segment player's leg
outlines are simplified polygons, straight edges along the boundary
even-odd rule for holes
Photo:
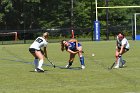
[[[79,59],[80,57],[81,68],[84,69],[85,69],[84,56],[82,54],[82,46],[79,46],[78,49],[80,52],[78,53]]]
[[[30,51],[29,52],[34,56],[34,59],[35,71],[37,71],[38,63],[38,58],[35,53],[36,50],[32,48],[28,50]]]
[[[125,62],[126,63],[125,59],[124,61],[121,55],[120,60],[120,65],[121,63],[120,67],[124,67]],[[128,51],[128,49],[123,49],[122,54],[122,55]]]
[[[116,59],[115,63],[116,61],[114,68],[119,68],[120,59],[119,55],[119,51],[121,50],[117,49],[116,50],[115,55]]]
[[[33,71],[37,71],[38,63],[38,57],[35,56],[35,53],[32,53],[33,57],[34,55],[34,60],[35,70]]]
[[[118,51],[117,49],[115,54],[116,58],[116,64],[114,68],[116,68],[123,67],[123,66],[125,63],[125,61],[123,61],[122,56],[123,54],[127,52],[125,49],[123,49],[122,54],[122,55],[119,55],[119,50],[120,52],[119,48]]]
[[[35,51],[35,54],[39,59],[38,67],[37,68],[38,72],[44,72],[43,68],[42,67],[42,66],[44,62],[44,55],[40,52],[42,51]]]
[[[66,68],[69,68],[73,63],[75,56],[75,54],[70,53],[70,56],[69,61],[67,66],[66,64]]]
[[[37,71],[38,63],[38,59],[37,57],[34,59],[35,71]]]

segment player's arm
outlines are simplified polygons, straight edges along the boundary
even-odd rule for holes
[[[118,41],[116,41],[116,51],[118,48]]]
[[[125,43],[124,45],[122,45],[120,50],[119,55],[122,55],[125,47]]]
[[[122,55],[126,46],[127,42],[126,41],[122,41],[122,44],[119,54]]]
[[[75,39],[71,39],[67,42],[79,42]]]
[[[69,49],[67,49],[67,52],[74,54],[76,54],[80,51],[73,51]]]

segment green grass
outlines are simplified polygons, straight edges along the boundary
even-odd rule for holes
[[[138,41],[129,41],[131,46],[131,50],[122,57],[127,61],[127,67],[120,69],[116,69],[108,70],[107,68],[112,65],[115,59],[114,55],[115,53],[115,41],[101,41],[99,42],[80,42],[83,46],[84,53],[85,59],[86,69],[83,70],[75,68],[80,67],[80,64],[78,56],[76,56],[73,66],[72,65],[73,69],[63,69],[57,68],[59,67],[53,68],[54,67],[44,65],[43,68],[46,70],[45,73],[39,73],[33,72],[34,68],[33,64],[32,63],[33,59],[32,55],[28,52],[28,47],[31,46],[27,44],[5,45],[0,45],[0,93],[140,93],[140,70],[139,65],[140,67],[139,57],[140,51],[139,46],[140,42]],[[48,55],[50,59],[51,60],[58,66],[64,66],[66,65],[69,58],[69,54],[66,52],[61,52],[60,49],[60,43],[49,43],[48,48]],[[43,62],[46,64],[51,65],[48,61]],[[96,54],[93,58],[92,53]]]

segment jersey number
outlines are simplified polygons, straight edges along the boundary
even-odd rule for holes
[[[36,42],[40,43],[44,41],[43,40],[39,38],[35,40],[37,41]]]

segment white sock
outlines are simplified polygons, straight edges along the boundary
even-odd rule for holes
[[[34,59],[34,64],[36,69],[38,66],[38,59]]]
[[[119,66],[120,61],[120,57],[118,57],[117,64],[115,65]]]
[[[122,64],[123,60],[121,55],[120,60],[120,67],[122,67]]]
[[[42,68],[43,63],[43,59],[42,59],[39,61],[38,68]]]

